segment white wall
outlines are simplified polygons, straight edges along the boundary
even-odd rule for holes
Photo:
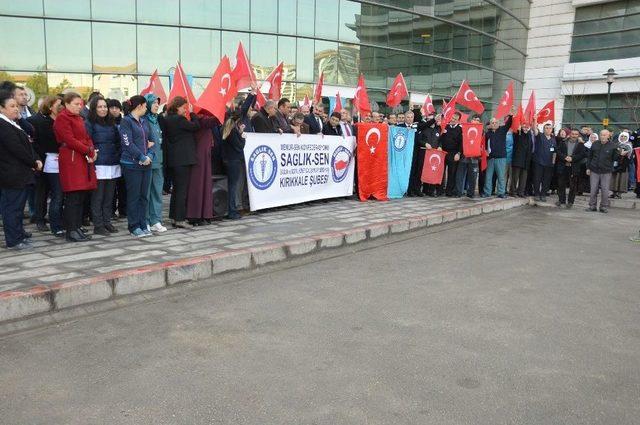
[[[561,122],[564,101],[561,90],[564,67],[569,61],[569,56],[575,11],[570,0],[532,0],[529,24],[530,28],[527,46],[527,57],[524,76],[523,101],[525,105],[532,91],[536,92],[536,104],[539,109],[551,100],[555,100],[557,127]]]

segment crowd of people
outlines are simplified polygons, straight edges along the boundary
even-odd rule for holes
[[[174,229],[210,224],[213,219],[212,174],[226,174],[228,181],[228,219],[241,219],[246,181],[243,149],[246,132],[356,136],[359,127],[348,109],[327,114],[322,104],[293,106],[288,99],[269,100],[261,107],[256,106],[255,85],[234,110],[229,110],[223,122],[205,112],[194,113],[187,99],[178,96],[165,104],[153,94],[136,95],[122,103],[94,91],[85,102],[78,93],[71,92],[39,99],[36,112],[28,106],[28,95],[23,87],[7,81],[0,84],[0,206],[7,249],[21,250],[32,248],[32,234],[24,229],[24,210],[28,202],[29,218],[39,231],[50,232],[73,243],[91,240],[91,234],[108,235],[119,232],[113,221],[127,218],[127,231],[134,237],[145,237],[168,231],[163,220],[163,196],[170,194],[169,218]],[[500,121],[493,118],[484,125],[487,157],[486,169],[480,166],[481,158],[464,157],[459,113],[442,129],[440,114],[424,116],[417,105],[406,112],[384,115],[376,111],[362,116],[361,121],[408,127],[416,129],[413,161],[407,196],[475,197],[477,191],[481,197],[533,196],[541,202],[553,191],[558,192],[558,205],[571,207],[577,194],[590,192],[589,211],[596,211],[598,189],[601,193],[600,212],[607,212],[610,197],[618,197],[632,188],[640,198],[640,186],[635,184],[635,165],[632,148],[640,143],[639,131],[625,130],[614,136],[607,129],[595,134],[590,128],[564,129],[555,134],[550,123],[541,128],[524,124],[512,131],[512,115]],[[446,150],[446,172],[442,185],[424,185],[420,178],[426,149]],[[475,115],[470,120],[480,123],[482,117]]]

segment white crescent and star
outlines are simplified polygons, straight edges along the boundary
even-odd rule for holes
[[[369,129],[365,135],[365,142],[369,148],[371,154],[375,154],[375,150],[380,140],[381,136],[380,131],[378,128],[373,127]],[[376,134],[377,135],[376,146],[371,146],[369,143],[369,139],[372,134]]]
[[[439,154],[434,153],[430,155],[429,160],[429,164],[431,165],[432,171],[436,171],[437,169],[440,165],[442,160]],[[433,164],[435,163],[431,160],[434,158],[438,159],[437,160],[437,163]]]
[[[549,117],[551,114],[551,112],[549,108],[547,107],[548,108],[544,108],[540,111],[539,115],[546,116],[544,117]],[[545,111],[548,111],[543,115],[541,114]]]
[[[467,131],[467,135],[470,139],[470,144],[473,144],[475,140],[475,139],[478,135],[478,130],[475,126],[471,126]],[[472,132],[476,134],[472,137],[471,134]]]
[[[223,74],[220,81],[221,85],[226,78],[227,82],[226,88],[221,87],[220,92],[220,93],[222,96],[226,96],[227,93],[230,88],[231,84],[230,77],[231,76],[227,73]]]
[[[466,101],[471,101],[475,99],[470,99],[467,97],[469,93],[473,94],[473,91],[471,89],[467,89],[464,93],[464,96],[463,96]]]

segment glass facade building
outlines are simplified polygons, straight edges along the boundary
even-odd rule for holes
[[[355,86],[360,72],[364,73],[371,100],[383,105],[387,90],[398,71],[404,74],[410,92],[431,93],[435,99],[451,96],[463,79],[467,79],[488,109],[499,100],[510,79],[515,81],[516,97],[520,97],[523,84],[529,8],[528,0],[431,0],[361,1],[339,0],[25,0],[15,1],[1,0],[0,5],[0,39],[4,40],[0,54],[0,79],[10,78],[28,85],[38,95],[71,87],[83,93],[99,89],[106,97],[125,98],[137,92],[148,82],[149,75],[157,68],[167,90],[176,60],[180,60],[189,76],[196,96],[204,89],[221,55],[227,55],[234,61],[238,42],[242,41],[259,78],[264,78],[280,61],[284,62],[284,95],[296,100],[312,93],[313,85],[322,71],[326,85]]]

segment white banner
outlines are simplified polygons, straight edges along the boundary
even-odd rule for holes
[[[353,192],[354,172],[355,162],[353,156],[355,145],[355,137],[309,135],[275,134],[246,133],[246,143],[244,152],[251,211],[329,198],[351,196]]]

